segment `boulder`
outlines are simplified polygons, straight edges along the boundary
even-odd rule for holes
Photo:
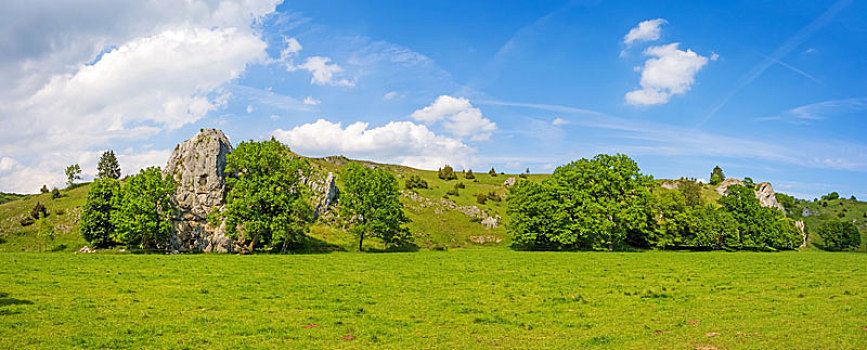
[[[226,190],[225,178],[226,157],[232,150],[232,146],[228,138],[222,131],[214,129],[203,129],[193,137],[176,146],[167,163],[164,174],[172,177],[179,183],[173,198],[176,209],[172,219],[173,233],[171,239],[171,248],[175,250],[196,250],[230,252],[234,250],[234,245],[224,232],[224,226],[215,226],[207,223],[207,217],[213,210],[217,210],[224,205]]]
[[[314,211],[314,218],[317,218],[329,212],[331,207],[338,201],[338,188],[336,184],[336,177],[332,172],[328,172],[327,176],[317,179],[315,175],[308,178],[302,178],[302,182],[311,189],[313,193],[315,206]]]
[[[745,184],[741,181],[737,179],[733,178],[729,178],[720,183],[720,185],[714,190],[721,195],[725,196],[729,194],[728,190],[728,186],[733,185],[741,185]]]
[[[661,184],[661,188],[665,189],[672,190],[679,188],[679,183],[674,181],[666,181]]]
[[[756,186],[755,194],[759,201],[762,206],[776,208],[784,212],[786,212],[784,208],[776,199],[774,190],[772,186],[769,182],[762,182]]]
[[[516,179],[513,177],[509,177],[511,178],[508,178],[504,181],[503,186],[508,187],[512,186],[516,183]]]
[[[495,228],[499,226],[499,224],[498,219],[492,216],[489,216],[480,222],[485,227],[489,229]]]

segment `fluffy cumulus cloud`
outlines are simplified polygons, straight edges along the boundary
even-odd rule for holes
[[[641,22],[635,27],[630,30],[624,37],[623,42],[627,45],[631,45],[635,42],[646,41],[654,41],[659,39],[661,34],[661,25],[667,23],[666,19],[658,18],[656,19],[646,20]]]
[[[0,119],[4,120],[0,133],[0,152],[6,160],[0,176],[4,191],[34,192],[43,184],[61,184],[63,167],[77,160],[85,167],[86,158],[116,141],[142,139],[195,122],[210,112],[223,107],[230,96],[225,87],[228,83],[242,75],[248,64],[266,62],[266,43],[254,27],[255,23],[276,9],[277,0],[218,1],[192,0],[182,2],[155,0],[144,2],[125,2],[107,1],[82,7],[77,4],[52,2],[44,6],[36,2],[19,2],[6,7],[0,17],[0,31],[9,39],[0,41],[4,54],[0,56],[0,78],[15,87],[0,91]],[[156,161],[154,150],[138,154],[131,151],[123,156],[132,163],[136,159]]]
[[[343,127],[342,123],[320,119],[315,122],[301,125],[288,130],[278,129],[273,132],[273,136],[290,146],[293,150],[302,154],[318,156],[333,155],[344,155],[351,158],[364,159],[397,164],[425,169],[436,169],[447,163],[462,169],[470,166],[475,152],[472,148],[457,139],[435,134],[425,126],[408,121],[391,122],[383,126],[371,128],[368,123],[358,122]]]
[[[679,42],[666,45],[648,47],[643,53],[647,56],[651,56],[645,62],[643,67],[637,67],[637,71],[641,71],[640,89],[628,92],[625,96],[626,103],[634,105],[653,105],[667,103],[672,96],[685,94],[695,81],[695,76],[709,61],[708,57],[702,56],[688,49],[684,51],[679,49]]]
[[[432,104],[416,111],[412,113],[411,117],[416,120],[423,122],[429,125],[442,121],[444,128],[454,135],[461,138],[468,137],[473,141],[489,140],[492,132],[496,129],[496,124],[488,119],[483,117],[480,109],[473,107],[469,100],[465,98],[457,98],[446,95],[441,95]]]

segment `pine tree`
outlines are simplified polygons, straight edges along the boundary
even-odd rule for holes
[[[117,159],[115,154],[112,150],[108,150],[103,153],[99,161],[98,166],[98,177],[101,179],[106,178],[119,179],[121,175],[121,170]]]

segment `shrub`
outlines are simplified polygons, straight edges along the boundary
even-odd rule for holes
[[[494,168],[491,168],[489,172],[488,172],[490,176],[495,177],[498,175]]]
[[[526,173],[522,173],[518,176],[523,179],[529,178],[528,177],[528,175]]]
[[[20,223],[22,227],[28,226],[33,224],[35,221],[34,219],[28,216],[21,219],[19,222]]]
[[[446,192],[446,195],[457,196],[459,196],[459,193],[457,188],[452,188]]]
[[[824,242],[825,249],[838,251],[850,248],[855,248],[861,245],[861,236],[859,231],[853,223],[846,221],[831,220],[824,223],[820,226],[817,232]]]
[[[48,210],[46,207],[39,202],[37,202],[35,206],[31,209],[30,216],[35,220],[39,219],[41,213],[42,217],[46,217],[49,215]]]
[[[405,184],[405,188],[408,190],[417,189],[415,188],[427,189],[428,187],[428,183],[418,175],[412,175],[406,180]]]
[[[485,204],[488,198],[487,194],[481,193],[480,193],[476,195],[477,204],[478,203],[483,205],[484,204]],[[867,217],[867,213],[865,213],[865,217]]]
[[[710,184],[712,185],[716,185],[720,183],[726,179],[725,175],[724,175],[722,170],[719,166],[715,166],[710,176]]]
[[[835,192],[831,192],[831,193],[822,196],[822,199],[825,200],[833,200],[838,199],[840,198],[839,193]]]
[[[475,179],[475,177],[471,169],[469,169],[465,174],[465,178],[469,180]]]
[[[450,166],[449,165],[445,165],[444,167],[438,170],[438,178],[445,180],[452,180],[457,179],[457,175],[454,173],[454,169]]]
[[[824,201],[822,203],[822,207],[826,207],[828,206],[828,202]]]
[[[500,202],[502,199],[500,195],[499,195],[494,191],[490,191],[487,195],[488,200],[493,200],[491,201]]]
[[[51,190],[51,195],[52,199],[57,199],[61,197],[61,193],[56,187]]]
[[[455,190],[456,189],[464,189],[465,187],[465,185],[461,182],[459,182],[454,185]]]
[[[845,213],[843,212],[839,212],[837,216],[840,218],[841,218],[845,217]]]
[[[47,185],[43,185],[41,189],[40,188],[40,192],[44,194],[45,193],[49,193],[49,189],[48,189]]]

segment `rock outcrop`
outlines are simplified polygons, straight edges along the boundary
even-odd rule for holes
[[[515,185],[516,181],[517,180],[513,177],[509,177],[511,178],[508,178],[504,181],[503,186],[508,187]]]
[[[235,250],[233,242],[225,233],[224,226],[211,225],[207,221],[208,214],[224,205],[226,190],[225,177],[226,157],[232,150],[232,146],[225,134],[215,129],[203,129],[192,138],[176,146],[167,163],[164,173],[173,177],[179,183],[173,198],[176,209],[172,222],[173,230],[171,241],[172,250],[196,250],[220,252],[231,252]]]
[[[337,203],[339,191],[336,182],[336,176],[331,172],[329,172],[324,178],[316,179],[314,175],[309,178],[302,178],[302,182],[311,189],[313,193],[314,209],[314,219],[330,212],[331,207]]]
[[[769,182],[763,182],[754,186],[755,197],[756,196],[761,206],[775,208],[785,212],[784,208],[776,199],[774,190],[772,186]],[[744,185],[744,183],[740,180],[732,178],[728,178],[722,182],[719,186],[715,188],[715,191],[721,195],[725,196],[729,195],[728,186],[733,185]]]

